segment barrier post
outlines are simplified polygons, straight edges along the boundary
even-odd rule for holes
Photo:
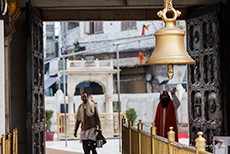
[[[131,133],[131,128],[129,127],[133,126],[133,121],[131,119],[130,117],[129,121],[128,125],[129,124],[128,126],[129,130],[129,154],[132,154],[132,150],[130,149],[132,149],[131,140],[132,142]]]
[[[168,142],[169,154],[172,154],[172,147],[170,146],[170,142],[175,142],[175,132],[173,131],[173,127],[169,127],[170,130],[169,130],[167,134],[168,134]]]
[[[125,141],[124,136],[124,128],[123,124],[127,123],[126,122],[126,120],[123,114],[122,121],[122,154],[126,154],[124,152],[124,147],[125,149],[124,144],[124,139]]]
[[[15,129],[15,139],[16,145],[15,150],[15,154],[18,154],[18,131],[16,127]]]
[[[6,140],[5,135],[2,135],[1,142],[2,143],[1,148],[1,152],[2,154],[6,154]]]
[[[138,153],[141,154],[142,150],[141,149],[141,135],[140,130],[143,130],[143,123],[142,125],[141,120],[139,120],[138,127]]]
[[[13,154],[17,153],[16,152],[16,135],[15,137],[16,133],[14,128],[13,130],[13,145],[12,143]]]
[[[7,136],[6,145],[6,153],[8,153],[6,154],[11,153],[11,139],[12,141],[11,137],[11,133],[9,132],[5,135]]]
[[[152,123],[152,127],[150,128],[151,136],[151,154],[155,154],[155,138],[154,140],[153,135],[156,135],[157,128],[155,127],[155,123]]]
[[[59,132],[60,134],[59,129],[60,129],[59,126],[59,112],[57,112],[57,140],[60,141],[60,135]]]
[[[198,134],[198,136],[195,141],[196,143],[196,154],[199,154],[199,150],[204,150],[205,152],[205,148],[206,142],[205,138],[202,137],[203,133],[203,132],[200,131],[196,134]]]

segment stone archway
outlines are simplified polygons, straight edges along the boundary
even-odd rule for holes
[[[67,86],[68,100],[68,104],[69,102],[68,109],[69,113],[73,113],[73,100],[75,89],[75,88],[79,83],[88,81],[92,82],[96,82],[100,85],[101,85],[105,96],[106,108],[106,113],[111,113],[113,112],[112,107],[113,85],[113,76],[116,72],[113,67],[113,59],[109,60],[100,60],[96,59],[94,62],[88,63],[88,62],[84,60],[74,61],[67,60],[67,66],[66,71],[68,87]]]

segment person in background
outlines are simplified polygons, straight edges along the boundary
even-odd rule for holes
[[[94,102],[92,95],[88,95],[88,98],[91,102],[95,104],[95,100]]]
[[[86,92],[84,93],[82,93],[81,96],[82,103],[79,105],[78,110],[75,117],[76,119],[75,129],[74,132],[74,136],[77,137],[77,131],[79,127],[79,126],[81,122],[81,127],[80,142],[82,142],[83,149],[85,154],[90,154],[90,151],[92,151],[92,154],[97,154],[96,147],[96,141],[97,131],[100,132],[101,132],[101,123],[99,117],[98,111],[96,106],[92,102],[88,100],[88,96]]]
[[[167,138],[167,132],[169,131],[169,127],[173,126],[173,130],[175,133],[175,141],[178,141],[178,123],[176,111],[179,107],[180,106],[180,102],[175,93],[178,90],[175,88],[174,87],[172,91],[171,89],[171,93],[173,100],[170,97],[167,91],[163,91],[160,95],[160,101],[158,105],[156,110],[154,122],[156,127],[157,127],[157,135],[162,136]]]

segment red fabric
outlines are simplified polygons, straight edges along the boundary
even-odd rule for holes
[[[142,67],[142,62],[144,59],[144,53],[143,52],[139,52],[139,57],[140,63],[139,63]]]
[[[156,127],[157,127],[157,135],[167,138],[167,134],[169,130],[169,127],[173,126],[173,130],[175,133],[175,141],[179,142],[178,141],[178,132],[176,119],[175,108],[174,110],[173,100],[170,100],[170,101],[168,105],[165,109],[166,109],[165,114],[165,132],[164,136],[163,135],[163,130],[162,132],[163,124],[163,109],[161,103],[161,101],[158,105],[156,111],[155,118],[154,122]]]
[[[145,28],[147,31],[150,25],[143,25],[142,30],[142,36],[145,35]]]
[[[144,53],[143,52],[139,52],[139,55],[140,65],[142,65],[142,60],[144,60]]]
[[[145,26],[145,28],[146,29],[147,31],[149,27],[150,25],[151,24]]]
[[[188,138],[188,134],[178,134],[178,139],[184,138]]]
[[[145,29],[143,25],[142,32],[142,36],[145,35]]]

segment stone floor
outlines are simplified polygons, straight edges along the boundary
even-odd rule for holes
[[[72,154],[84,154],[82,147],[82,145],[79,140],[79,138],[78,138],[74,140],[69,140],[66,142],[62,140],[63,141],[57,141],[57,137],[55,133],[54,137],[54,141],[46,141],[46,145],[47,151],[46,149],[46,154],[67,154],[65,153]],[[97,151],[100,154],[120,154],[120,150],[121,146],[118,146],[122,143],[119,143],[119,139],[117,138],[107,138],[107,142],[104,146],[103,148],[98,148]],[[179,138],[179,143],[185,144],[187,145],[189,144],[189,140],[187,136],[188,136],[188,127],[186,126],[180,125],[179,128],[179,133],[182,137],[183,138]],[[67,142],[67,146],[66,148],[66,144]]]
[[[46,142],[46,145],[47,149],[46,154],[67,154],[65,153],[72,154],[84,154],[83,150],[82,149],[82,144],[78,141],[80,140],[74,140],[72,141],[67,141],[67,147],[65,147],[65,141],[52,141]],[[107,139],[107,143],[105,144],[103,148],[101,148],[97,149],[98,154],[120,154],[119,149],[119,139]],[[188,145],[188,138],[183,138],[179,139],[179,142],[184,144]]]
[[[47,148],[46,149],[46,154],[67,154],[65,153],[72,154],[82,154],[84,153],[72,152],[68,151],[58,150]]]
[[[72,141],[67,141],[67,148],[66,146],[66,142],[64,141],[48,141],[46,142],[47,154],[53,154],[53,153],[49,153],[50,150],[56,150],[60,153],[54,153],[55,154],[62,154],[72,152],[76,152],[74,153],[69,153],[72,154],[82,154],[84,153],[82,147],[82,142],[81,144],[79,140],[70,140]],[[97,152],[100,154],[119,154],[119,139],[107,139],[107,143],[102,147],[104,148],[97,148]],[[62,152],[64,153],[61,153]]]

